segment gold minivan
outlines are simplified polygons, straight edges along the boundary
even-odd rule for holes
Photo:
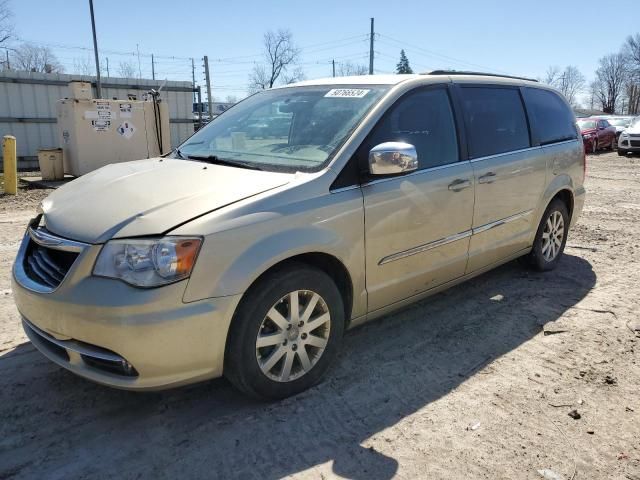
[[[28,227],[13,268],[13,292],[28,337],[45,356],[71,371],[99,383],[131,390],[168,388],[225,375],[240,390],[260,398],[280,398],[295,394],[319,382],[338,353],[345,329],[373,319],[519,257],[529,266],[542,271],[555,268],[560,262],[570,226],[575,223],[584,204],[584,149],[571,109],[559,92],[526,79],[468,72],[435,71],[428,74],[348,77],[309,81],[257,93],[222,114],[165,157],[110,165],[79,178],[49,195]]]

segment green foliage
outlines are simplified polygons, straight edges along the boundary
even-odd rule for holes
[[[396,67],[396,73],[399,74],[411,74],[414,72],[413,71],[410,66],[409,61],[405,53],[404,49],[402,49],[400,53],[400,59]]]

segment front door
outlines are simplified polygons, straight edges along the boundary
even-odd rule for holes
[[[447,86],[439,86],[416,90],[402,97],[384,116],[363,144],[361,150],[367,152],[377,144],[393,141],[411,143],[417,150],[419,166],[417,171],[394,177],[370,177],[363,185],[365,219],[366,279],[370,312],[417,294],[463,275],[466,267],[474,199],[473,172],[470,162],[460,160],[456,127]]]

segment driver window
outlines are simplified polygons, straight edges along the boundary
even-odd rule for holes
[[[417,91],[409,94],[397,101],[374,128],[366,143],[366,153],[376,145],[386,142],[405,142],[415,146],[418,157],[419,169],[425,169],[457,162],[459,158],[456,129],[452,109],[447,91],[442,88]]]

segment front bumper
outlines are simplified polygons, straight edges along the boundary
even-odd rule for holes
[[[20,266],[23,259],[19,253],[12,277],[12,287],[17,308],[24,319],[25,330],[36,348],[53,361],[79,375],[99,383],[119,388],[135,390],[168,388],[220,376],[222,372],[227,334],[231,319],[241,295],[230,296],[184,303],[182,299],[188,280],[152,289],[138,289],[116,280],[94,277],[91,272],[101,245],[89,245],[79,256],[59,286],[51,292],[43,293],[21,283]],[[122,361],[123,369],[112,368]],[[22,241],[29,242],[29,236]]]
[[[640,135],[636,135],[632,137],[630,136],[624,137],[620,136],[618,140],[618,150],[629,152],[640,152]]]

